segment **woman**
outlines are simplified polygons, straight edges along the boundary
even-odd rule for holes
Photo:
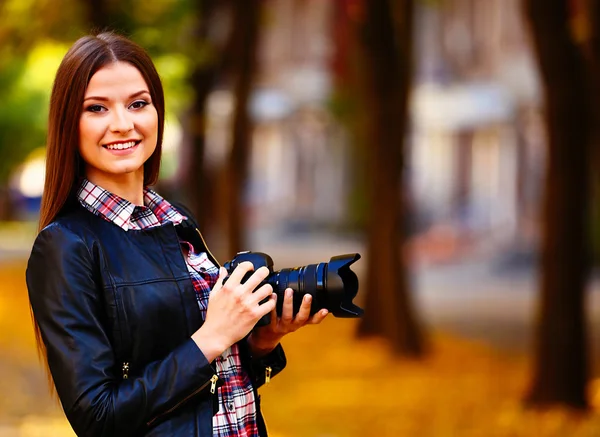
[[[220,269],[199,235],[182,212],[149,188],[158,178],[164,118],[164,102],[161,81],[148,55],[136,44],[111,32],[80,38],[66,54],[58,70],[51,95],[45,187],[40,215],[40,232],[34,244],[27,268],[27,283],[40,349],[46,361],[63,409],[75,432],[82,436],[266,436],[256,389],[282,370],[286,363],[280,339],[304,325],[319,323],[327,314],[326,310],[309,317],[310,297],[306,296],[299,312],[293,318],[291,290],[287,290],[280,319],[275,312],[276,296],[268,284],[252,292],[268,274],[267,268],[257,269],[243,285],[242,278],[254,268],[250,263],[241,263],[223,285],[227,271]],[[271,311],[271,322],[267,327],[253,328],[257,321]]]

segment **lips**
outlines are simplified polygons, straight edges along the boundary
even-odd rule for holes
[[[139,144],[142,140],[132,140],[128,141],[125,141],[115,142],[103,145],[103,147],[109,150],[126,150],[134,147]]]

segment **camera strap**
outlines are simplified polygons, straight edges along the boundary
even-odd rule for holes
[[[179,202],[170,202],[173,207],[187,218],[174,227],[180,240],[190,242],[197,252],[206,252],[208,257],[212,263],[219,267],[220,265],[208,248],[204,239],[198,227],[198,223],[194,218],[190,210],[186,206]]]

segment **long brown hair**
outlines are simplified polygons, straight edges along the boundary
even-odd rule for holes
[[[54,82],[50,101],[48,131],[46,150],[46,172],[40,211],[39,231],[51,223],[59,216],[75,205],[75,191],[84,171],[84,165],[78,149],[79,141],[79,120],[82,112],[85,92],[92,77],[99,69],[116,62],[128,62],[139,70],[149,88],[152,101],[157,111],[158,119],[157,146],[154,152],[144,165],[144,186],[153,185],[157,181],[159,173],[164,125],[164,96],[161,80],[151,59],[143,48],[123,36],[110,32],[106,32],[95,35],[85,36],[77,40],[67,52],[58,69]],[[50,384],[53,388],[52,380],[48,367],[46,351],[39,327],[32,313],[39,356],[44,360]]]

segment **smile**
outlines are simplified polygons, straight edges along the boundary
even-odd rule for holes
[[[102,147],[109,149],[110,150],[125,150],[134,147],[142,141],[130,141],[128,142],[124,142],[107,144]]]

